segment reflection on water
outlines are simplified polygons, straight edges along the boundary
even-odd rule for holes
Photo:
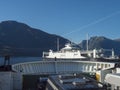
[[[10,64],[13,64],[26,62],[39,61],[43,58],[40,57],[10,57]],[[4,63],[4,57],[0,57],[0,65],[3,65]]]

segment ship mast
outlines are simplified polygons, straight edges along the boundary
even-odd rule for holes
[[[88,43],[88,34],[85,36],[87,37],[86,44],[86,50],[88,51],[89,50]]]
[[[57,38],[57,51],[59,51],[59,38]]]

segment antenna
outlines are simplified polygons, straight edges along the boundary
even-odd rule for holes
[[[57,38],[57,51],[59,51],[59,38]]]
[[[86,44],[86,50],[88,51],[89,50],[88,43],[89,45],[88,40],[88,34],[85,36],[87,37]]]

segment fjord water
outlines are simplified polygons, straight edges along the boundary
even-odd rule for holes
[[[10,63],[11,65],[14,64],[27,62],[38,61],[42,60],[42,58],[40,57],[10,57]],[[0,65],[4,65],[4,57],[0,57]]]

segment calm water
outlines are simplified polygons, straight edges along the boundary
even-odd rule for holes
[[[10,57],[10,64],[13,64],[26,62],[39,61],[43,58],[40,57]],[[0,65],[3,65],[4,63],[4,57],[0,57]]]

